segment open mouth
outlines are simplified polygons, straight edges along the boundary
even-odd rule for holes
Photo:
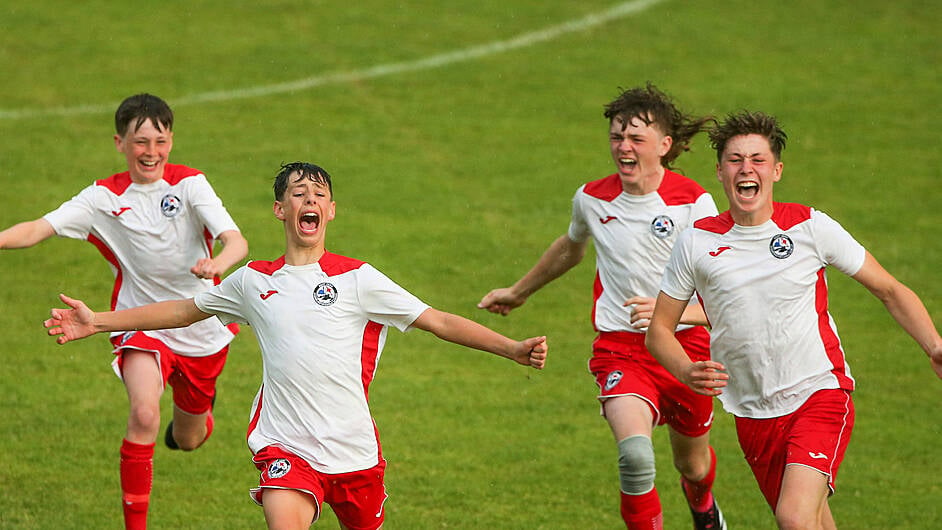
[[[746,182],[742,182],[736,185],[736,190],[738,195],[743,198],[747,199],[751,199],[756,197],[758,193],[759,189],[759,185],[755,182],[748,181]]]
[[[632,158],[620,158],[619,161],[620,164],[627,167],[635,167],[637,164],[637,160]]]
[[[316,212],[309,212],[301,215],[299,225],[302,232],[307,233],[315,233],[319,227],[320,217]]]

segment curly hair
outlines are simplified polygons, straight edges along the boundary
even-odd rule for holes
[[[669,151],[661,157],[661,164],[668,168],[681,153],[690,150],[690,141],[696,134],[707,129],[709,124],[716,123],[712,116],[699,117],[686,114],[679,110],[668,95],[649,82],[643,87],[638,87],[622,91],[620,95],[604,107],[604,116],[611,122],[619,118],[625,127],[635,118],[650,126],[654,124],[664,135],[672,137],[672,145]]]
[[[787,136],[775,117],[762,112],[743,110],[738,112],[727,115],[723,122],[712,128],[708,133],[711,144],[716,151],[718,161],[720,161],[726,145],[731,138],[738,136],[753,134],[765,137],[768,141],[770,148],[777,161],[781,159],[781,153],[785,148]]]

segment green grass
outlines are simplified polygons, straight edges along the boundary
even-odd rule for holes
[[[553,348],[546,371],[538,373],[416,333],[391,333],[370,398],[388,462],[388,528],[552,529],[619,528],[614,444],[594,399],[596,389],[585,367],[592,335],[588,318],[593,258],[539,293],[507,319],[474,309],[483,293],[518,279],[567,225],[571,194],[580,183],[610,173],[602,106],[622,88],[653,80],[692,112],[718,114],[746,107],[780,115],[790,137],[777,199],[809,203],[835,216],[891,271],[921,295],[932,313],[942,315],[939,167],[941,8],[936,1],[659,2],[643,12],[525,46],[429,68],[350,79],[244,99],[199,100],[199,96],[400,64],[500,42],[604,11],[618,2],[407,1],[315,2],[168,2],[152,6],[98,1],[70,4],[41,0],[0,5],[0,181],[4,190],[0,227],[36,217],[56,207],[92,180],[124,169],[111,141],[113,108],[125,95],[146,90],[166,98],[176,110],[174,161],[203,168],[250,241],[252,258],[273,259],[283,250],[282,229],[270,212],[270,179],[281,162],[302,159],[318,162],[334,175],[338,213],[328,242],[332,251],[368,260],[430,304],[477,320],[514,337],[548,334]],[[121,528],[116,456],[126,417],[126,396],[111,371],[104,337],[58,348],[39,324],[62,290],[104,309],[112,287],[108,268],[90,245],[57,239],[27,250],[0,253],[4,386],[0,396],[0,528]],[[942,389],[919,349],[865,289],[836,273],[831,275],[832,306],[856,379],[857,426],[831,504],[841,529],[936,528],[942,526],[936,450],[942,431],[937,409]],[[247,413],[259,379],[258,349],[249,328],[236,341],[220,384],[216,434],[193,455],[156,449],[152,528],[260,528],[264,517],[246,493],[258,480],[243,438]],[[729,415],[720,414],[712,435],[721,461],[716,490],[733,528],[766,529],[775,525],[739,452]],[[690,519],[677,487],[664,431],[655,438],[666,527],[687,528]],[[705,137],[678,164],[724,202]],[[318,527],[335,527],[329,509]],[[88,112],[46,112],[88,106]]]

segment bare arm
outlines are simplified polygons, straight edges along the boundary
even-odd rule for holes
[[[519,342],[508,338],[482,325],[460,316],[438,310],[430,307],[418,317],[412,326],[432,333],[441,339],[471,348],[489,352],[512,360],[520,364],[542,370],[545,363],[548,348],[545,337],[533,337]]]
[[[913,291],[900,282],[882,267],[868,251],[863,267],[852,277],[862,284],[882,302],[890,314],[907,333],[912,336],[929,357],[933,368],[937,375],[942,379],[942,340],[929,314],[921,300]]]
[[[660,364],[679,380],[698,393],[715,397],[723,392],[719,389],[727,385],[728,375],[722,372],[726,368],[716,361],[704,361],[692,362],[675,336],[675,329],[689,302],[682,300],[678,300],[660,292],[656,302],[656,306],[646,333],[646,347]]]
[[[229,230],[219,234],[218,239],[222,244],[222,248],[218,254],[212,258],[205,258],[198,261],[191,269],[191,273],[201,278],[211,278],[224,275],[226,271],[239,262],[248,254],[248,244],[246,240],[239,231],[233,230]]]
[[[200,311],[191,299],[165,301],[118,311],[102,312],[92,312],[83,301],[60,294],[60,299],[70,307],[69,309],[51,309],[51,318],[44,322],[50,336],[60,335],[56,341],[60,344],[87,337],[100,332],[166,329],[184,327],[213,315]]]
[[[33,246],[55,234],[55,230],[49,222],[42,218],[20,223],[0,232],[0,249],[14,249],[27,248]]]
[[[629,299],[622,306],[631,306],[630,324],[637,329],[643,329],[647,327],[654,312],[656,305],[656,298],[636,296]],[[702,307],[698,302],[694,304],[689,304],[685,307],[679,322],[681,324],[708,326],[709,324]]]
[[[544,253],[534,267],[512,286],[493,290],[483,297],[477,307],[491,312],[506,315],[513,309],[523,304],[531,295],[575,266],[583,260],[587,247],[587,242],[576,242],[572,240],[565,234],[555,240]]]

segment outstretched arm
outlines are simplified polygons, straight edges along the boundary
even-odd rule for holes
[[[51,224],[43,218],[39,218],[32,221],[23,222],[12,226],[4,231],[0,232],[0,249],[12,249],[27,248],[33,246],[46,239],[54,235],[55,231]]]
[[[489,352],[512,360],[520,364],[538,369],[543,369],[548,349],[545,336],[529,338],[519,342],[508,338],[482,325],[460,316],[438,310],[430,307],[418,317],[412,326],[432,333],[441,339],[471,348]]]
[[[544,253],[536,265],[512,286],[493,290],[483,297],[477,307],[491,312],[506,315],[513,309],[522,305],[528,297],[581,262],[586,252],[587,242],[576,242],[572,240],[565,234],[556,239]]]
[[[63,344],[70,341],[81,339],[100,332],[167,329],[183,327],[212,316],[199,310],[192,299],[165,301],[123,310],[97,313],[90,310],[84,302],[60,293],[60,298],[70,309],[51,309],[51,318],[44,322],[50,336],[59,336],[56,343]]]
[[[689,302],[675,299],[661,292],[657,299],[655,308],[646,335],[645,345],[659,363],[680,381],[698,393],[714,397],[722,393],[720,389],[726,385],[729,376],[721,371],[726,369],[722,364],[714,361],[704,361],[692,362],[675,336],[675,329]]]
[[[937,375],[942,379],[942,340],[929,314],[921,300],[913,291],[900,282],[882,267],[868,251],[863,267],[852,277],[862,284],[881,301],[895,320],[908,334],[912,336],[929,357],[932,366]]]
[[[222,245],[220,252],[214,258],[205,258],[198,261],[191,269],[191,273],[201,278],[210,279],[217,276],[222,277],[227,270],[240,261],[248,254],[248,244],[246,240],[239,231],[233,230],[229,230],[219,234],[218,238]]]

